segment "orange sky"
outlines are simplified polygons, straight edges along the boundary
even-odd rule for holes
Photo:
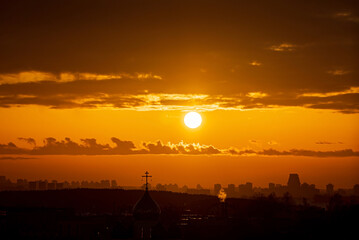
[[[14,181],[18,175],[34,180],[46,179],[53,180],[82,181],[80,180],[97,181],[105,179],[116,179],[120,186],[138,186],[143,184],[139,176],[143,175],[143,169],[148,170],[153,176],[152,185],[154,186],[158,183],[176,183],[180,186],[185,185],[193,187],[200,183],[202,187],[213,188],[214,183],[228,184],[233,183],[237,185],[251,181],[255,187],[268,187],[268,182],[287,184],[289,174],[294,172],[299,174],[301,182],[315,183],[318,188],[324,189],[329,182],[334,183],[336,188],[345,188],[352,187],[359,179],[357,173],[359,169],[357,158],[349,157],[341,159],[336,158],[290,157],[238,157],[216,156],[203,156],[149,155],[140,157],[136,156],[41,156],[36,159],[0,161],[0,167]]]
[[[6,0],[0,11],[0,53],[0,174],[13,178],[79,180],[117,179],[120,185],[139,185],[140,175],[147,169],[155,176],[154,182],[210,186],[214,183],[242,183],[249,180],[258,186],[266,186],[268,182],[286,183],[289,172],[298,172],[303,181],[323,187],[328,181],[339,187],[350,187],[359,182],[359,128],[358,40],[359,14],[357,1],[294,1],[289,5],[283,0],[273,1],[217,1],[211,0],[109,1],[77,0],[69,2],[38,0],[16,4]],[[182,121],[188,111],[198,111],[204,120],[198,129],[187,128]]]

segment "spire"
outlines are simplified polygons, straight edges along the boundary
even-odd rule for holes
[[[146,188],[146,191],[148,191],[148,178],[149,178],[153,177],[149,175],[148,171],[146,171],[144,176],[142,176],[142,178],[145,177],[146,179],[146,186],[145,184]]]

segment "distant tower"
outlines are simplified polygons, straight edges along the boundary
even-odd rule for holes
[[[288,192],[294,195],[299,195],[300,193],[300,186],[301,186],[298,174],[294,174],[294,173],[289,175],[288,184]]]
[[[144,195],[140,199],[135,205],[133,209],[133,216],[135,221],[134,230],[134,239],[152,239],[152,229],[158,222],[161,211],[158,205],[151,197],[148,190],[148,178],[150,178],[149,173],[146,171],[144,176],[146,180],[146,186]]]

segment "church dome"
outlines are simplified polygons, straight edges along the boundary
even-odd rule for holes
[[[146,190],[144,194],[140,200],[136,203],[133,209],[133,215],[136,221],[157,221],[160,215],[161,211],[157,203],[153,200],[149,194],[150,193]]]

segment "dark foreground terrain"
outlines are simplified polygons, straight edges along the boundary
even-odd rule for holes
[[[151,196],[159,205],[161,209],[160,219],[153,229],[152,235],[153,239],[355,239],[359,234],[359,202],[358,197],[343,197],[339,195],[327,197],[325,207],[311,206],[305,202],[295,205],[293,199],[288,195],[278,198],[273,196],[250,199],[227,199],[225,203],[220,203],[217,197],[204,195],[193,195],[177,193],[150,191]],[[134,221],[131,210],[139,198],[143,195],[143,191],[133,190],[126,190],[76,189],[74,190],[39,191],[16,191],[0,192],[0,239],[133,239]]]

